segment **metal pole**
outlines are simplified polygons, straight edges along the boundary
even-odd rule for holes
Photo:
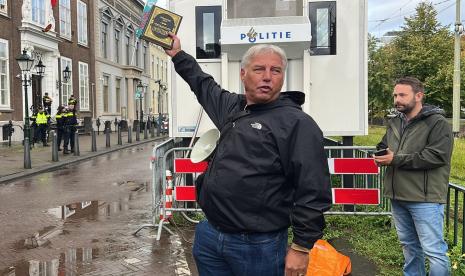
[[[26,137],[24,140],[24,168],[27,169],[31,169],[31,161],[30,150],[29,137]]]
[[[354,175],[343,175],[343,188],[353,188],[354,186]],[[346,146],[353,146],[353,136],[343,136],[343,145]],[[353,152],[353,150],[343,150],[343,157],[348,158],[354,157]],[[351,212],[355,211],[355,206],[353,205],[344,205],[343,209],[345,210],[343,211]]]
[[[144,139],[148,139],[148,131],[147,127],[148,127],[147,123],[145,123],[144,128]]]
[[[155,136],[155,131],[153,121],[152,121],[150,125],[150,128],[151,138],[154,138]]]
[[[29,106],[28,101],[28,97],[27,86],[28,88],[27,79],[27,75],[28,74],[24,73],[23,82],[24,82],[25,98],[25,105],[24,136],[24,168],[27,169],[31,169],[31,165],[30,146],[29,144],[30,140],[29,112],[28,110]]]
[[[140,121],[139,123],[142,128],[143,124],[143,118],[142,103],[143,98],[142,95],[142,91],[140,91],[141,95],[140,93],[140,99],[139,97],[140,101]]]
[[[91,150],[92,152],[96,152],[97,151],[96,138],[96,131],[94,130],[92,130],[92,141]]]
[[[135,126],[136,134],[136,141],[140,141],[140,122],[139,124]]]
[[[162,125],[161,113],[159,113],[158,116],[157,132],[157,137],[160,136],[161,132],[161,123]]]
[[[110,148],[110,132],[108,131],[105,132],[106,136],[106,147],[109,148]]]
[[[52,161],[54,162],[58,162],[59,160],[58,153],[57,136],[56,132],[52,130],[51,132],[52,140]]]
[[[75,135],[74,152],[74,156],[80,156],[79,139],[79,135],[77,131],[73,134]]]
[[[121,128],[119,125],[117,128],[118,142],[117,141],[118,145],[122,145],[122,137]]]
[[[128,126],[128,143],[132,143],[132,127],[130,126]]]
[[[454,68],[453,91],[453,131],[456,136],[460,130],[460,49],[460,35],[463,28],[461,23],[460,8],[460,0],[456,0],[456,15],[455,32],[454,55]]]

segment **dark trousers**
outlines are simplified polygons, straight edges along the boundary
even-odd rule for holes
[[[47,144],[46,137],[46,131],[47,125],[45,124],[38,124],[37,127],[37,137],[36,141],[41,140],[44,146]]]
[[[196,227],[193,249],[193,254],[197,267],[200,276],[239,276],[246,275],[269,276],[280,276],[284,275],[286,248],[287,250],[287,228],[280,231],[268,233],[233,234],[220,232],[207,221],[202,221]]]
[[[66,150],[68,149],[68,145],[70,145],[71,152],[75,152],[74,151],[75,135],[76,127],[72,126],[67,128],[65,132],[64,147],[65,151]]]
[[[57,128],[57,146],[59,150],[61,145],[62,140],[64,140],[64,136],[65,136],[64,134],[65,132],[63,128]]]

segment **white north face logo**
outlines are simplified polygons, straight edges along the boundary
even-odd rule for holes
[[[262,125],[260,123],[256,122],[254,123],[252,123],[251,126],[253,128],[255,128],[259,130],[262,129]]]

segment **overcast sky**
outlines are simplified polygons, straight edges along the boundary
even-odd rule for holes
[[[408,17],[414,14],[415,8],[419,2],[423,2],[423,0],[368,0],[368,31],[378,37],[381,36],[388,31],[400,29],[404,22],[404,17]],[[455,4],[456,0],[430,0],[438,12],[438,18],[442,25],[451,24],[453,27],[455,20]],[[461,13],[462,19],[465,15],[465,1],[461,1]],[[158,0],[157,5],[162,7],[166,7],[166,0]]]
[[[368,0],[368,16],[369,32],[379,37],[388,31],[395,30],[399,30],[404,23],[404,18],[412,16],[415,12],[415,7],[423,0]],[[455,22],[456,0],[433,0],[432,2],[438,14],[437,18],[441,23],[443,25],[449,25],[453,26]],[[462,23],[465,9],[465,4],[462,0],[461,11]]]

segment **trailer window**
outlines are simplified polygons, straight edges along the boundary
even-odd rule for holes
[[[206,59],[219,58],[221,53],[221,47],[219,41],[220,36],[221,14],[221,6],[196,6],[196,59]]]
[[[325,1],[323,2],[309,2],[309,17],[311,25],[311,33],[312,37],[311,44],[311,55],[336,55],[336,1]]]
[[[270,17],[297,16],[302,16],[302,0],[233,0],[227,0],[227,15],[228,19],[239,18],[247,18]]]

